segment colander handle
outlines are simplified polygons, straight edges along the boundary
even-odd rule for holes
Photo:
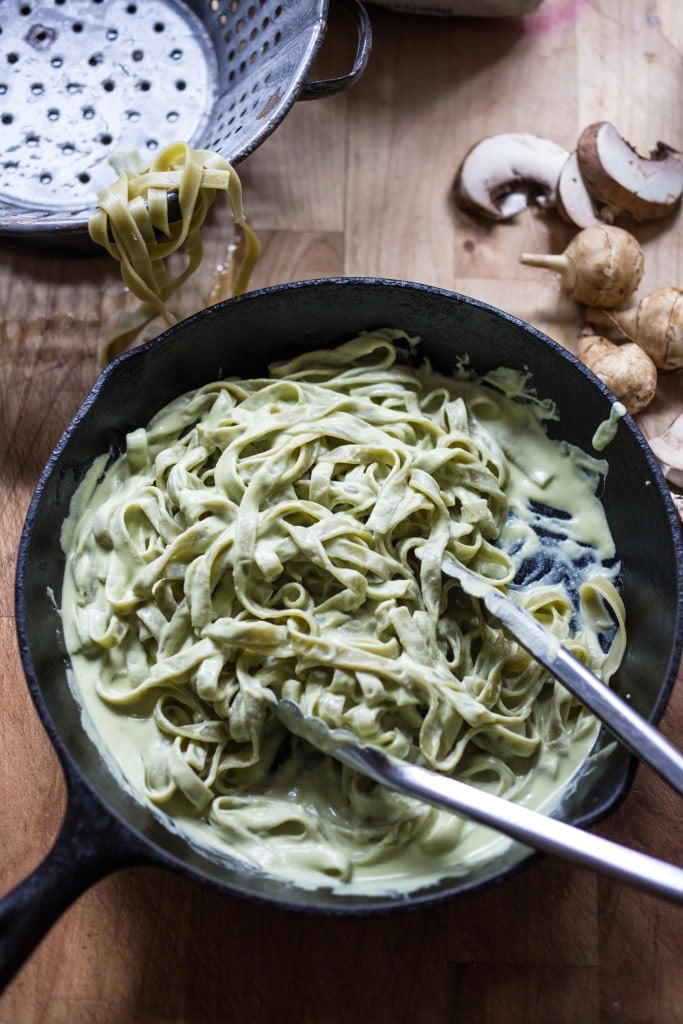
[[[298,96],[298,100],[308,100],[315,99],[336,94],[345,90],[355,83],[366,67],[370,52],[372,39],[370,19],[362,3],[357,0],[336,0],[350,12],[354,19],[358,34],[358,40],[355,57],[351,70],[346,74],[329,79],[305,82]]]

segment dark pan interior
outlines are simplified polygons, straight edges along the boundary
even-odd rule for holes
[[[106,370],[58,446],[41,480],[28,516],[21,547],[17,580],[19,637],[26,673],[36,704],[62,757],[82,774],[89,786],[145,847],[151,859],[235,892],[295,907],[355,912],[406,904],[405,898],[337,896],[321,891],[311,893],[248,870],[238,863],[216,862],[173,834],[116,782],[85,732],[67,681],[67,663],[58,614],[64,565],[59,533],[74,491],[95,456],[119,446],[126,432],[141,425],[174,396],[221,376],[263,376],[269,363],[310,348],[332,346],[369,327],[394,326],[421,337],[434,367],[448,373],[457,357],[466,353],[480,373],[504,364],[530,370],[539,395],[556,401],[562,418],[552,431],[589,451],[595,428],[609,416],[611,400],[607,392],[570,354],[528,326],[475,300],[426,286],[372,279],[329,279],[287,285],[248,294],[197,314],[145,347],[120,358]],[[657,465],[639,432],[627,417],[603,455],[611,463],[602,496],[623,568],[623,594],[628,612],[628,653],[614,685],[640,712],[656,723],[664,708],[680,662],[683,577],[680,526]],[[557,814],[576,823],[588,824],[610,811],[627,791],[634,765],[622,749],[608,749],[581,778]],[[462,879],[453,878],[411,897],[412,906],[470,890],[505,875],[527,858],[529,852],[516,845],[506,855]]]

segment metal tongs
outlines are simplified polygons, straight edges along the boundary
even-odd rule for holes
[[[602,873],[674,902],[683,903],[683,869],[674,865],[606,839],[463,782],[389,756],[376,746],[364,744],[347,729],[333,729],[318,717],[305,715],[294,701],[282,698],[276,705],[276,713],[288,730],[363,774],[388,787],[442,809],[461,814],[497,830],[526,845]],[[654,768],[673,788],[683,795],[683,757],[665,738],[564,648],[530,615],[505,596],[456,563],[443,562],[443,571],[459,580],[467,592],[481,599],[488,609],[517,640],[611,730],[633,754]]]
[[[448,575],[458,580],[467,593],[482,600],[485,606],[529,653],[546,668],[626,746],[629,751],[660,774],[679,794],[683,795],[683,756],[658,731],[566,649],[529,614],[495,588],[455,562],[444,560],[441,569]]]

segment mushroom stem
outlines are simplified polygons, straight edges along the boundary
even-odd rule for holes
[[[544,254],[522,253],[519,260],[523,264],[553,270],[561,273],[568,267],[568,258],[563,254]]]

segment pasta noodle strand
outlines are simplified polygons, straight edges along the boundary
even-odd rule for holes
[[[596,530],[605,552],[554,532],[553,508],[540,512],[539,498],[555,501],[553,473],[568,474],[570,498],[596,511],[600,465],[549,440],[542,425],[548,410],[532,397],[509,400],[495,375],[491,382],[446,378],[401,364],[401,347],[416,345],[398,330],[368,332],[332,351],[312,352],[272,368],[270,378],[210,384],[164,408],[144,431],[130,433],[127,450],[107,472],[77,523],[66,570],[75,601],[62,612],[78,624],[70,645],[79,685],[87,686],[91,666],[99,699],[119,713],[155,722],[156,739],[141,751],[147,798],[166,807],[181,799],[226,836],[267,849],[285,836],[300,860],[348,881],[359,864],[378,863],[406,847],[453,852],[463,830],[422,805],[362,782],[345,768],[316,761],[317,797],[292,801],[287,794],[313,777],[302,742],[286,736],[272,710],[276,698],[294,698],[305,711],[398,755],[512,796],[545,758],[560,761],[575,742],[594,727],[594,719],[440,569],[444,557],[452,558],[510,594],[607,682],[623,656],[625,628],[606,527]],[[546,472],[538,484],[525,469],[521,438],[528,435],[533,458],[545,458]]]

